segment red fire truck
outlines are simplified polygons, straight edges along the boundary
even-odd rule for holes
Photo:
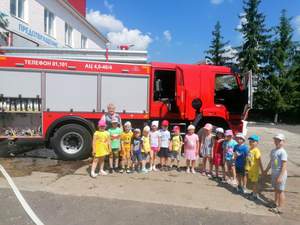
[[[134,126],[141,126],[148,121],[165,119],[183,127],[193,122],[199,129],[204,123],[209,122],[216,126],[233,129],[235,131],[245,131],[246,117],[251,105],[251,73],[241,76],[228,67],[202,64],[183,64],[154,62],[147,64],[145,52],[131,51],[116,51],[63,49],[34,49],[2,47],[0,58],[0,144],[15,147],[18,143],[41,142],[54,149],[58,156],[66,160],[82,159],[89,156],[91,151],[92,136],[96,123],[106,110],[108,104],[112,102],[123,120],[130,120]]]

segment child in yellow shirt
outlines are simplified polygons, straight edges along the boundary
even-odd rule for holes
[[[130,168],[131,149],[131,141],[133,134],[131,130],[131,124],[128,120],[124,125],[124,130],[122,134],[121,135],[121,154],[120,152],[121,160],[122,160],[121,163],[122,167],[120,171],[120,173],[122,173],[126,170],[127,174],[131,172],[129,168]]]
[[[146,168],[146,163],[151,150],[150,141],[149,132],[150,134],[150,128],[149,126],[145,126],[143,130],[142,143],[142,168],[141,172],[143,173],[147,173],[149,171]]]
[[[180,134],[180,127],[175,125],[173,129],[174,135],[171,140],[169,149],[170,149],[171,167],[172,168],[173,168],[173,164],[175,161],[175,159],[177,163],[176,165],[177,171],[180,172],[180,168],[179,166],[181,154],[181,152],[183,144],[183,140],[181,135]]]
[[[261,158],[261,154],[260,150],[257,146],[260,139],[260,137],[256,135],[253,135],[248,138],[250,147],[246,161],[246,163],[245,170],[248,177],[248,179],[253,185],[253,191],[251,195],[250,194],[250,199],[255,200],[257,200],[258,196],[258,188],[259,172],[259,168],[263,173],[263,168]]]
[[[110,135],[106,130],[105,132],[106,123],[103,119],[98,122],[98,126],[99,130],[94,133],[93,138],[93,143],[92,145],[93,151],[92,153],[94,158],[92,163],[91,172],[91,178],[95,178],[98,174],[94,172],[99,162],[100,171],[99,169],[99,171],[101,175],[107,175],[107,172],[104,171],[104,162],[105,156],[106,156],[110,153],[111,149],[110,144]]]

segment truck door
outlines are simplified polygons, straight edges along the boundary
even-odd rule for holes
[[[241,89],[244,93],[245,98],[244,99],[244,111],[242,117],[243,120],[246,120],[248,116],[248,112],[253,106],[253,95],[254,91],[253,86],[253,77],[252,72],[251,70],[243,74],[242,75],[242,80],[240,81],[240,85]],[[239,80],[239,77],[238,78]]]
[[[176,70],[176,91],[175,95],[177,107],[178,107],[178,111],[180,115],[178,116],[182,119],[186,118],[185,117],[185,111],[186,95],[184,85],[184,77],[183,70],[179,67],[177,67]]]
[[[177,90],[176,89],[176,69],[155,68],[153,71],[153,79],[152,84],[153,88],[153,92],[151,104],[151,117],[158,118],[167,118],[171,119],[177,117],[178,117],[178,109],[176,95]]]

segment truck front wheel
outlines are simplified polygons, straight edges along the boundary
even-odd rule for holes
[[[59,158],[65,160],[75,160],[87,158],[90,155],[91,151],[92,137],[89,131],[84,127],[80,125],[76,124],[70,124],[60,127],[55,133],[51,140],[51,145],[54,149]]]

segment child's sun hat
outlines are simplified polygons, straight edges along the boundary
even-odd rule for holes
[[[124,127],[131,127],[131,123],[132,122],[129,121],[125,122]]]
[[[216,133],[220,133],[224,134],[224,129],[220,127],[219,127],[217,128],[216,129]]]
[[[208,123],[207,122],[203,128],[206,130],[212,130],[213,127],[212,124]]]
[[[259,136],[254,134],[255,135],[252,135],[247,139],[251,141],[259,142],[260,138]]]
[[[135,128],[134,131],[134,133],[141,133],[141,130],[139,128]]]
[[[233,134],[232,130],[226,130],[225,132],[225,136],[233,136]]]
[[[145,126],[143,129],[144,132],[150,132],[150,127],[149,126]]]
[[[158,127],[159,125],[159,121],[152,121],[151,126],[154,127],[152,126]]]
[[[162,122],[162,126],[166,126],[165,127],[169,126],[169,122],[167,120],[163,120]]]
[[[114,117],[113,116],[111,123],[119,123],[119,122],[118,118]]]
[[[285,135],[281,133],[279,133],[273,137],[273,139],[277,139],[281,141],[284,141],[285,139]]]
[[[242,140],[246,141],[246,137],[241,133],[237,133],[235,137],[238,138],[242,139]]]
[[[191,124],[191,125],[188,126],[187,130],[195,130],[195,126]]]
[[[106,127],[106,121],[104,120],[99,120],[98,125],[100,127]]]
[[[180,127],[178,126],[174,126],[173,128],[173,132],[179,131],[180,133]]]

